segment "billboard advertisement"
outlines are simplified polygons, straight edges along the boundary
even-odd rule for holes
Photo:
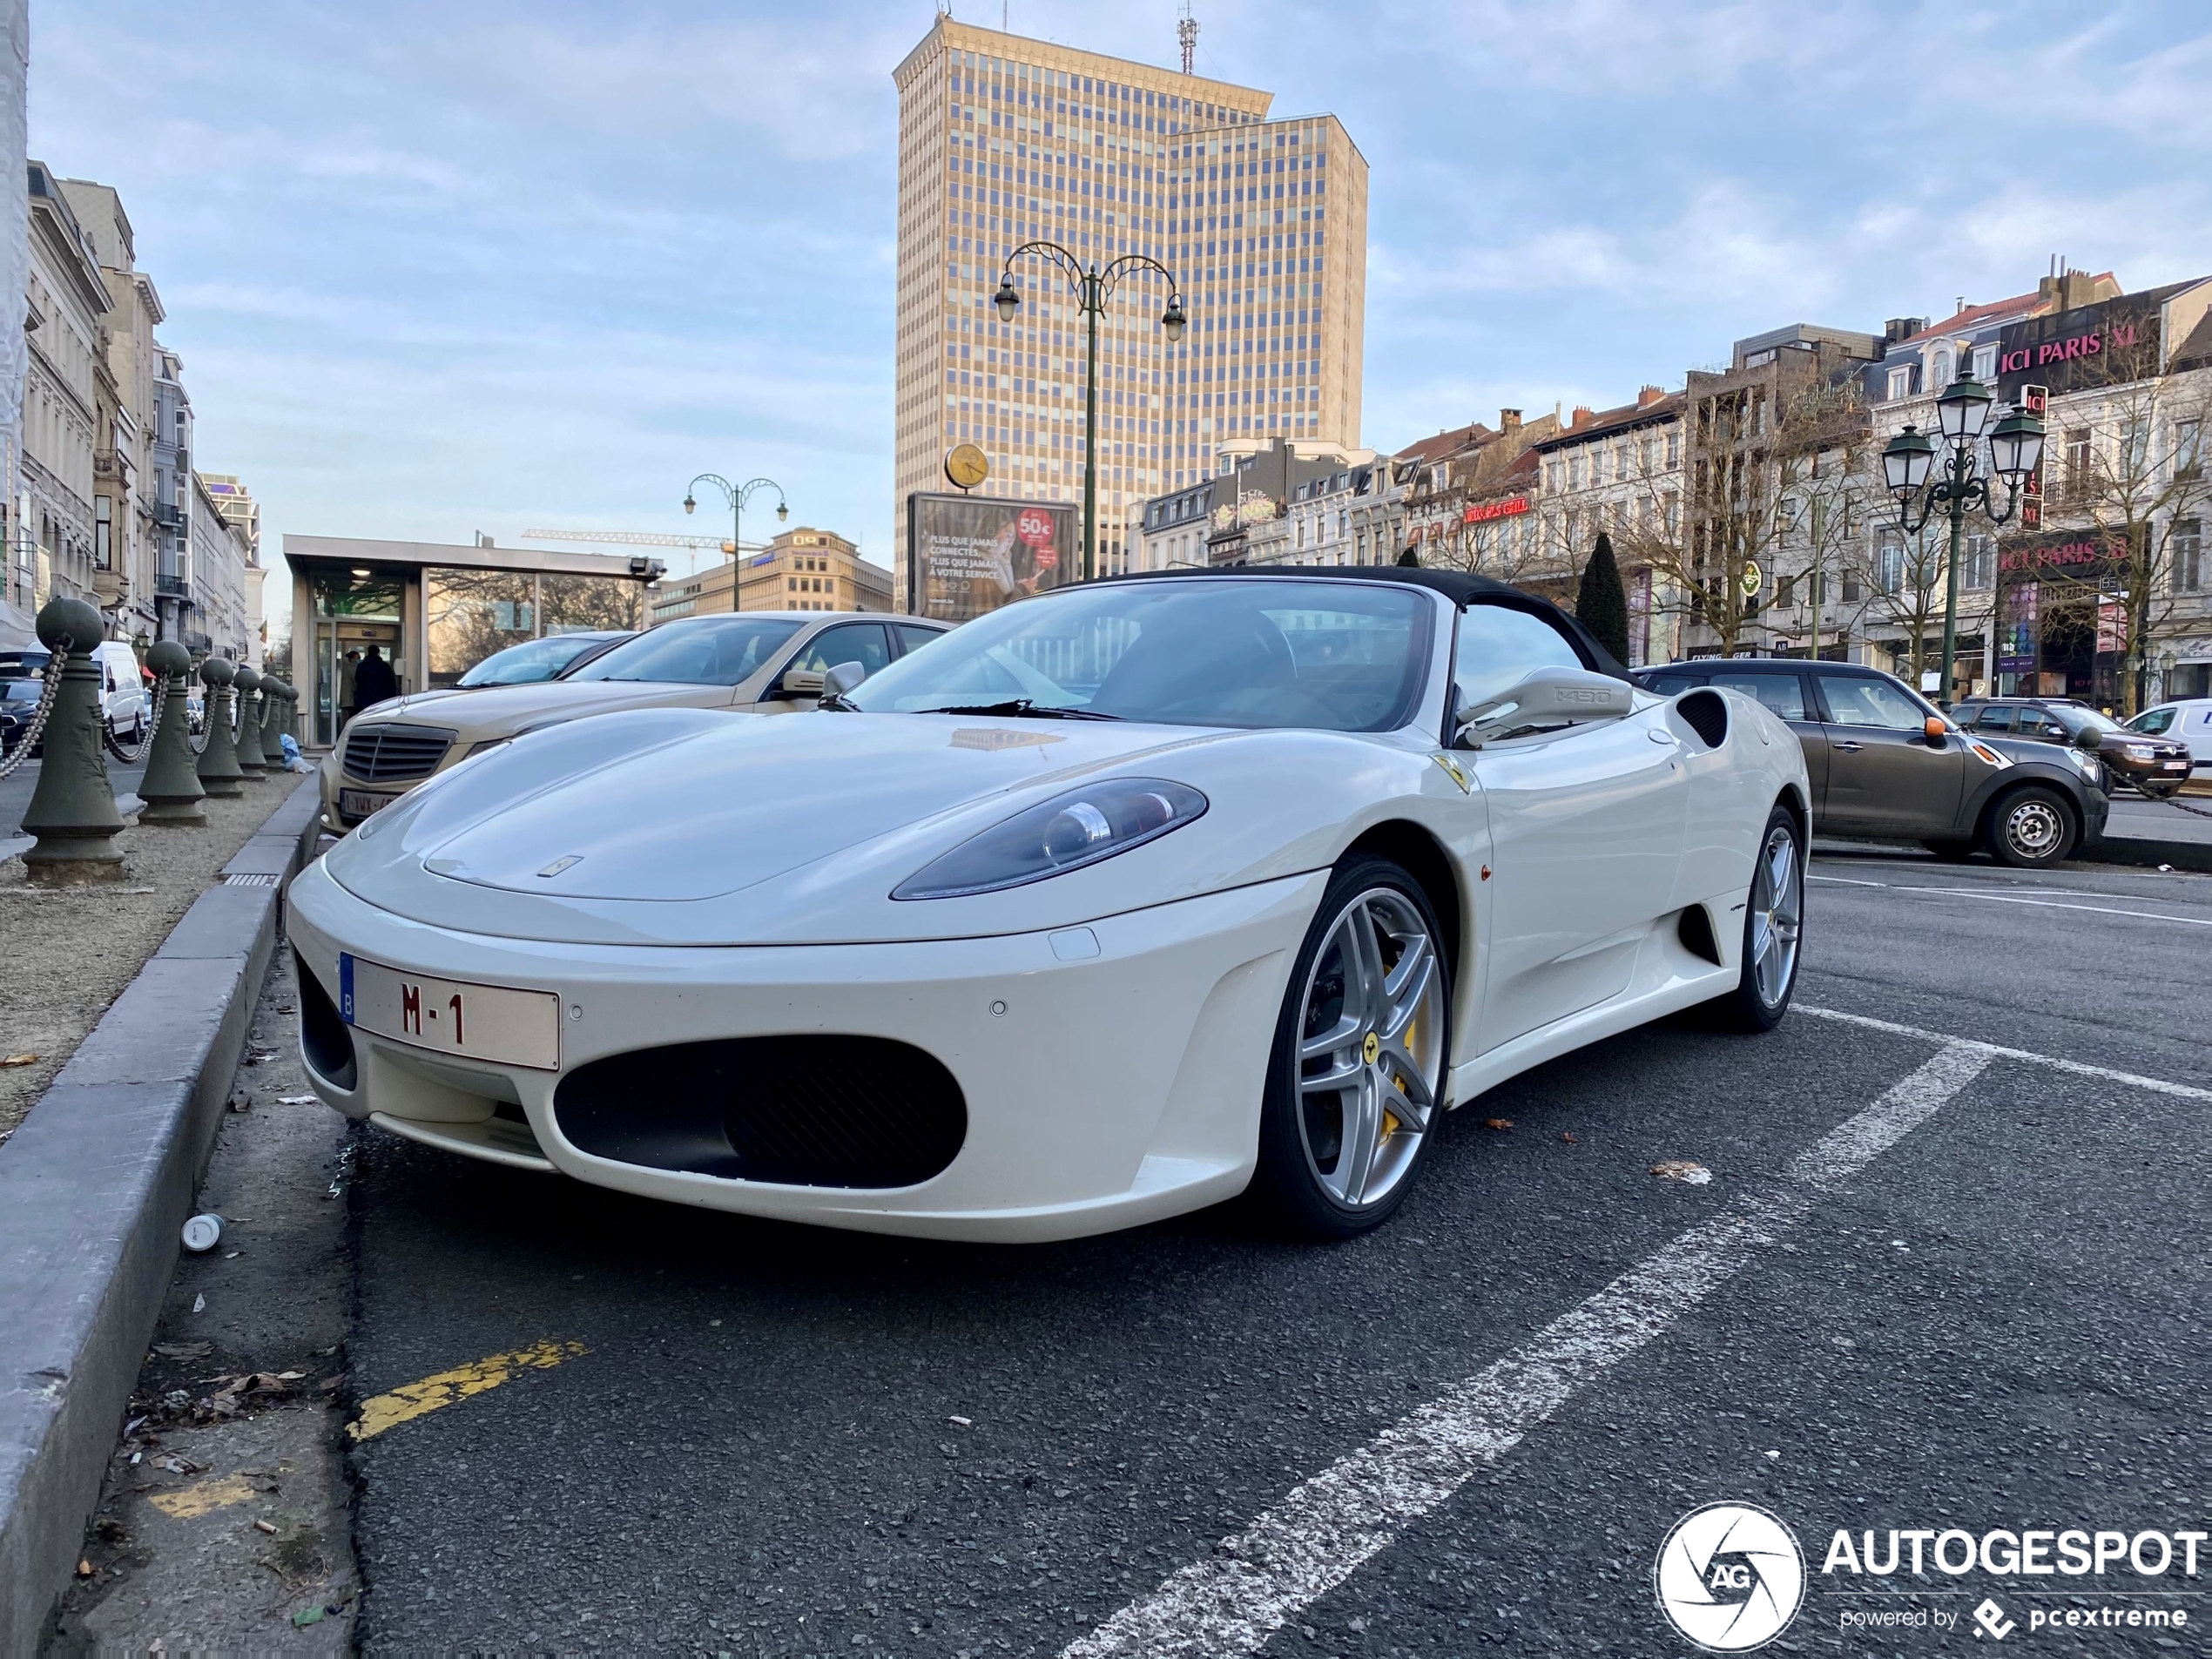
[[[916,492],[908,496],[907,608],[910,613],[954,623],[969,620],[1015,599],[1081,578],[1077,510],[1071,505],[964,495]]]

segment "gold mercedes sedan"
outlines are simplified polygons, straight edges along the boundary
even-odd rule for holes
[[[418,692],[376,704],[349,722],[321,766],[322,825],[341,836],[421,783],[469,756],[548,725],[613,711],[671,706],[719,708],[767,715],[815,708],[828,671],[857,664],[864,678],[949,630],[950,625],[918,617],[847,613],[759,611],[686,618],[661,625],[591,658],[558,678],[533,684]]]

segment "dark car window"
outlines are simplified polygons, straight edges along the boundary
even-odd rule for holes
[[[2012,730],[2015,722],[2016,710],[2009,705],[1982,708],[1974,724],[1976,729],[2000,732]]]
[[[1669,698],[1702,685],[1703,682],[1703,676],[1678,673],[1655,673],[1645,676],[1643,681],[1647,688],[1656,695]]]
[[[1463,705],[1472,708],[1497,697],[1537,668],[1556,666],[1581,669],[1584,665],[1579,655],[1563,636],[1534,615],[1505,606],[1477,604],[1462,610],[1453,671]]]
[[[885,668],[889,659],[888,643],[880,624],[853,624],[830,628],[809,641],[787,666],[824,671],[848,662],[859,662],[868,677]]]
[[[943,631],[909,624],[897,624],[896,631],[904,652],[912,652],[941,637]]]
[[[1753,674],[1716,671],[1709,682],[1714,688],[1737,691],[1763,703],[1778,717],[1790,721],[1804,721],[1807,718],[1802,682],[1798,675],[1788,673]]]
[[[1901,689],[1883,679],[1823,674],[1819,678],[1822,694],[1828,706],[1831,723],[1840,725],[1870,727],[1893,730],[1919,730],[1928,717]]]
[[[2017,736],[2033,738],[2060,740],[2066,738],[2066,728],[2047,711],[2038,708],[2024,707],[2019,709],[2015,729]]]

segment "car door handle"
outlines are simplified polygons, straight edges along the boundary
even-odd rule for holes
[[[1862,750],[1863,745],[1858,741],[1846,739],[1835,741],[1831,746],[1838,751],[1846,752],[1857,752]]]

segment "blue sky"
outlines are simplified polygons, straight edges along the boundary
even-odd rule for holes
[[[711,530],[679,511],[685,482],[703,469],[781,481],[798,521],[833,528],[889,560],[896,105],[889,71],[932,22],[929,4],[347,3],[33,0],[30,151],[58,172],[119,186],[199,415],[199,466],[242,475],[264,504],[265,548],[288,531],[461,541],[545,524]],[[1290,0],[1198,0],[1201,72],[1275,91],[1275,111],[1339,114],[1372,166],[1364,440],[1384,448],[1506,407],[1605,406],[1726,357],[1733,339],[1797,320],[1862,327],[2028,289],[2056,252],[2135,288],[2212,272],[2212,13],[2202,4],[1830,4],[1594,0],[1352,4]],[[1165,65],[1175,61],[1174,0],[1012,0],[1015,30]],[[955,3],[963,20],[996,26],[1000,6]]]

